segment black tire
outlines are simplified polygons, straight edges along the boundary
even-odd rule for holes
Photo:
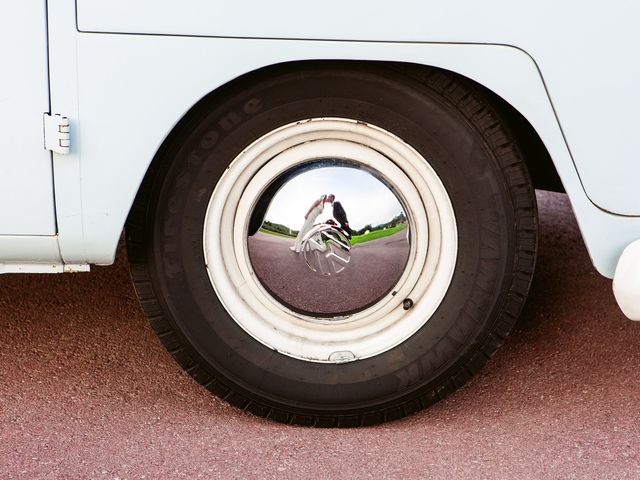
[[[478,371],[510,332],[522,308],[530,286],[537,246],[537,213],[534,193],[525,164],[514,140],[484,90],[463,78],[434,69],[403,70],[377,65],[308,63],[264,72],[241,79],[204,99],[180,124],[161,149],[143,183],[127,221],[126,238],[133,280],[141,303],[161,341],[182,367],[213,393],[244,410],[282,422],[318,426],[359,426],[399,418],[421,409],[448,395]],[[275,128],[300,119],[325,116],[346,117],[373,123],[399,136],[421,153],[439,175],[451,199],[458,224],[458,258],[451,285],[437,311],[421,329],[402,344],[378,356],[343,364],[322,364],[304,361],[274,352],[245,333],[229,315],[216,296],[206,272],[202,244],[202,229],[209,196],[226,167],[250,142]]]

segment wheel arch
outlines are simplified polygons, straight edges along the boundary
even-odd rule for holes
[[[461,74],[455,71],[429,64],[422,64],[407,62],[375,61],[369,60],[297,60],[272,64],[246,72],[213,89],[186,110],[184,114],[166,136],[156,153],[146,172],[140,189],[147,178],[154,176],[158,159],[189,124],[190,120],[218,98],[223,98],[236,89],[242,88],[260,80],[287,71],[292,71],[312,65],[318,68],[328,67],[355,68],[366,66],[377,66],[382,69],[390,68],[404,74],[410,72],[415,76],[425,76],[438,72],[464,79],[483,93],[506,123],[519,144],[532,180],[534,188],[558,192],[566,192],[550,153],[539,134],[525,115],[495,91],[474,79]]]
[[[249,55],[256,47],[253,41],[228,40],[238,51],[221,70],[216,64],[204,65],[190,54],[191,42],[162,55],[156,43],[163,40],[148,38],[130,57],[110,55],[97,66],[83,70],[80,100],[84,106],[79,141],[83,146],[81,172],[78,165],[56,172],[56,189],[74,186],[80,180],[79,197],[65,196],[57,199],[57,211],[60,222],[59,244],[65,263],[112,264],[121,233],[136,196],[154,174],[156,160],[195,113],[217,96],[222,98],[235,88],[262,76],[312,63],[322,65],[339,63],[344,66],[379,65],[413,69],[422,74],[431,71],[443,71],[460,76],[482,89],[522,143],[532,144],[535,148],[525,153],[528,166],[537,187],[559,189],[558,176],[569,194],[582,200],[584,193],[539,70],[530,56],[518,48],[498,45],[432,44],[378,44],[378,50],[366,42],[303,42],[305,50],[283,50],[282,42],[258,42],[264,49],[262,58]],[[109,130],[126,117],[129,125],[119,140],[117,157],[112,156],[112,145],[97,133]],[[174,58],[176,67],[190,74],[167,79],[163,67]],[[211,39],[196,40],[213,53],[219,52]],[[135,97],[120,98],[123,82]],[[81,204],[82,223],[68,223],[65,218],[76,218]],[[137,60],[142,54],[147,56],[146,70],[142,71]],[[90,37],[99,45],[112,39]],[[167,102],[157,102],[157,98],[166,98]]]

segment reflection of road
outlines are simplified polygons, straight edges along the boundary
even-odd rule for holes
[[[333,314],[350,311],[371,303],[387,292],[387,289],[401,276],[407,257],[406,229],[390,236],[355,245],[351,250],[351,259],[345,270],[336,276],[324,277],[311,271],[305,264],[301,254],[292,253],[289,248],[295,240],[259,232],[249,239],[249,248],[252,265],[256,273],[271,290],[287,303],[301,310]]]

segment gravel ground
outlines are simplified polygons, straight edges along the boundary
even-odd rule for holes
[[[640,325],[626,320],[616,307],[608,280],[598,276],[590,263],[565,195],[539,194],[541,221],[541,247],[535,281],[524,313],[511,338],[479,374],[454,395],[427,410],[403,420],[369,428],[324,430],[285,426],[245,414],[211,396],[176,365],[147,326],[130,285],[123,252],[113,267],[95,268],[89,275],[0,275],[0,479],[151,478],[444,478],[451,479],[594,478],[601,479],[640,478],[640,376]]]

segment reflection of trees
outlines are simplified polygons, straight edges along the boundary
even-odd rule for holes
[[[275,223],[265,220],[262,225],[262,229],[272,232],[281,234],[287,236],[296,237],[298,233],[298,230],[293,230],[286,226],[281,224]]]
[[[398,225],[406,223],[407,219],[403,211],[396,216],[388,222],[374,226],[370,224],[366,225],[361,229],[353,232],[354,235],[362,235],[367,231],[371,232],[384,229],[398,226]]]

